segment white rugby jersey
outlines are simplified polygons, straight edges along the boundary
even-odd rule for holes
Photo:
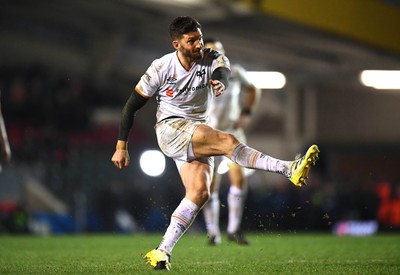
[[[214,100],[212,102],[210,106],[209,121],[209,125],[214,128],[224,131],[231,131],[239,120],[241,112],[240,99],[240,93],[243,86],[245,88],[251,85],[249,80],[243,67],[237,64],[231,64],[231,76],[229,80],[229,86],[224,93]]]
[[[136,87],[139,92],[148,97],[156,96],[158,106],[157,115],[157,122],[172,116],[177,116],[206,122],[208,119],[208,107],[214,96],[214,93],[209,83],[209,81],[214,70],[220,67],[230,68],[229,60],[223,55],[210,49],[205,49],[203,58],[195,63],[188,72],[184,69],[179,60],[176,51],[165,55],[159,59],[154,60],[140,80]]]

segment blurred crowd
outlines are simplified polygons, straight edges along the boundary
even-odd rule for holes
[[[69,206],[66,218],[73,225],[71,231],[162,231],[171,213],[179,202],[183,191],[175,168],[167,169],[168,176],[161,179],[146,177],[140,170],[136,160],[128,170],[121,172],[114,168],[110,160],[119,125],[92,125],[91,114],[98,106],[113,105],[121,109],[124,99],[115,98],[115,93],[99,90],[90,80],[50,70],[44,66],[36,65],[24,68],[18,67],[0,67],[0,87],[2,94],[1,103],[13,155],[12,161],[0,175],[1,185],[18,185],[28,177],[33,177]],[[305,188],[295,188],[286,182],[252,185],[253,177],[249,178],[249,193],[242,224],[244,230],[259,231],[287,230],[291,231],[314,230],[332,230],[335,223],[344,220],[377,220],[381,230],[400,230],[400,183],[393,180],[350,181],[346,179],[328,179],[324,170],[317,167]],[[32,217],[38,214],[31,211],[21,196],[21,200],[14,201],[7,199],[0,200],[0,232],[30,232],[29,222]],[[154,146],[153,137],[136,127],[131,137],[136,145],[130,149],[133,157],[147,146]],[[221,194],[221,223],[226,222],[226,194],[228,185],[226,181]],[[204,229],[199,218],[192,230]],[[321,163],[327,162],[321,153]],[[168,196],[160,196],[162,192],[169,192]],[[84,219],[77,225],[78,216]],[[167,164],[174,166],[172,161]],[[27,174],[22,176],[17,173]]]

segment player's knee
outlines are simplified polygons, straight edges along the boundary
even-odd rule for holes
[[[228,146],[228,147],[232,147],[236,146],[239,142],[235,135],[230,133],[224,133],[224,134],[221,141],[224,142],[222,143]]]
[[[240,144],[240,142],[236,137],[236,136],[230,133],[224,133],[223,138],[220,139],[220,142],[223,154],[230,159],[232,159],[232,153],[236,147]]]
[[[209,191],[205,189],[204,190],[200,190],[196,192],[196,201],[197,201],[199,205],[203,206],[208,200],[210,196]]]
[[[207,202],[210,196],[210,194],[208,190],[202,190],[202,191],[198,193],[199,199],[199,200],[202,204],[203,205]]]
[[[197,188],[199,189],[195,189],[187,190],[186,195],[186,197],[193,201],[194,203],[200,207],[201,207],[208,201],[210,194],[209,196],[209,191],[205,188]]]

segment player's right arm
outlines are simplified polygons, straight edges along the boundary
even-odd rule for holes
[[[123,109],[121,114],[121,118],[119,128],[118,140],[116,146],[116,150],[114,154],[111,159],[115,166],[122,169],[129,165],[130,158],[128,151],[128,140],[129,134],[133,124],[135,115],[137,111],[145,105],[149,98],[141,94],[138,88],[135,88],[128,99]]]
[[[149,98],[152,97],[159,86],[159,80],[157,68],[160,68],[160,60],[155,60],[149,67],[144,75],[143,75],[128,99],[122,111],[119,129],[118,140],[116,146],[116,150],[111,160],[118,168],[122,169],[129,165],[128,140],[129,134],[133,124],[136,112],[145,105]]]

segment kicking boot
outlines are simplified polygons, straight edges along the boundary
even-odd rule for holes
[[[312,145],[307,151],[305,155],[302,157],[297,159],[292,162],[291,163],[291,173],[289,177],[288,178],[294,185],[299,186],[305,185],[308,178],[308,174],[312,166],[314,166],[318,158],[318,153],[320,152],[317,145]]]
[[[146,259],[146,264],[150,265],[150,266],[154,267],[155,270],[170,270],[171,266],[170,259],[170,255],[165,252],[161,250],[155,249],[153,249],[144,256],[145,261]]]

